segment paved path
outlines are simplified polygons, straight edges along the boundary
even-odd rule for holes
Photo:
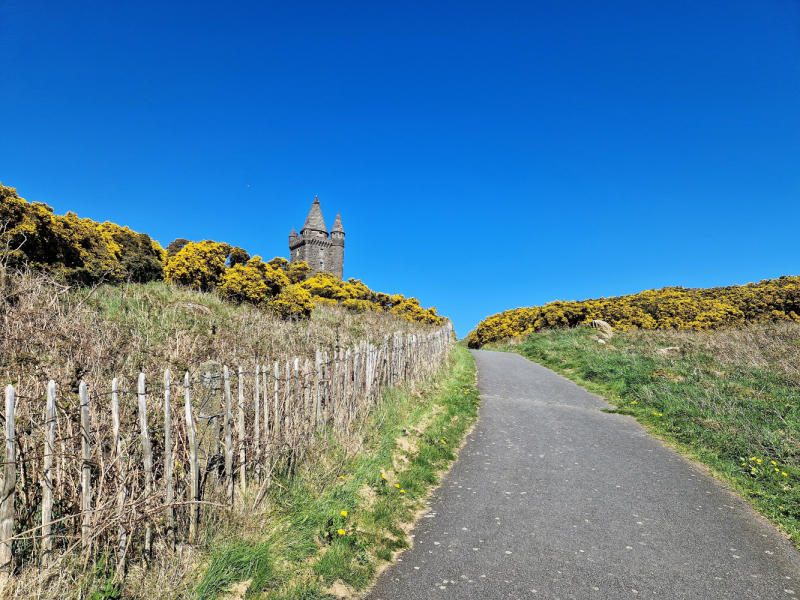
[[[800,553],[742,501],[694,465],[654,439],[632,418],[600,412],[610,406],[601,398],[516,354],[476,351],[483,403],[479,420],[452,470],[447,475],[414,533],[414,546],[383,574],[369,596],[370,600],[521,599],[605,599],[634,598],[755,600],[800,598]]]

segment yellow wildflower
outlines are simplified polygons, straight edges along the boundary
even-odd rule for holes
[[[397,488],[400,488],[399,484],[397,484],[393,485]]]
[[[345,517],[349,516],[348,515],[348,514],[346,510],[342,510],[340,514]]]
[[[345,531],[342,529],[338,529],[337,533],[340,535],[345,535]]]
[[[400,492],[401,494],[405,494],[406,493],[404,489],[401,489]]]

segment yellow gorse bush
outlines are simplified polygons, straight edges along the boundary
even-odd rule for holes
[[[36,202],[30,203],[18,195],[16,189],[0,185],[0,221],[5,227],[0,233],[0,246],[8,249],[7,264],[14,269],[26,266],[45,271],[70,282],[89,285],[99,281],[118,282],[127,280],[142,282],[162,279],[166,256],[162,247],[147,235],[107,222],[102,224],[88,219],[82,219],[72,212],[62,215],[54,215],[52,207]]]
[[[29,267],[49,272],[73,283],[88,285],[101,281],[112,282],[131,281],[141,283],[160,280],[207,292],[216,291],[228,301],[251,304],[273,311],[284,318],[309,317],[315,305],[338,306],[354,312],[388,311],[410,321],[442,326],[445,320],[437,314],[435,307],[423,308],[417,299],[375,292],[360,281],[352,278],[345,281],[326,273],[316,273],[304,260],[292,263],[279,256],[265,263],[260,256],[251,257],[244,249],[211,240],[195,242],[180,238],[168,245],[169,253],[147,235],[109,222],[101,223],[81,218],[70,212],[63,216],[55,215],[52,208],[42,203],[31,203],[18,196],[16,189],[0,185],[0,243],[0,247],[7,248],[5,259],[10,268]]]
[[[547,328],[572,327],[597,319],[607,321],[615,330],[654,329],[703,330],[737,326],[752,322],[785,321],[800,322],[800,276],[784,276],[779,278],[740,286],[690,289],[675,287],[644,291],[638,294],[581,301],[559,301],[540,306],[513,309],[485,318],[468,336],[468,345],[473,348]]]
[[[323,273],[318,273],[299,284],[309,292],[315,305],[338,305],[355,312],[378,311],[387,311],[413,322],[419,322],[439,326],[444,325],[444,318],[438,315],[435,306],[427,309],[420,306],[419,300],[415,298],[407,298],[401,294],[391,295],[373,291],[360,281],[352,278],[346,281],[341,280],[331,274]]]

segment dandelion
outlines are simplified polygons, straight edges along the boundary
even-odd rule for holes
[[[381,476],[381,478],[385,480],[386,479],[386,475],[382,473]]]
[[[636,401],[632,401],[631,404],[634,405],[638,404],[638,402]]]
[[[762,460],[761,459],[757,459],[757,463],[760,464],[761,464]]]
[[[406,493],[404,489],[401,489],[400,492],[401,494],[405,494]]]
[[[751,461],[756,460],[756,457],[753,457],[750,459]]]
[[[345,535],[345,531],[342,529],[338,529],[337,533],[339,534],[337,535]]]
[[[398,488],[398,489],[400,488],[399,484],[395,484],[394,487]]]
[[[346,510],[342,510],[340,514],[345,517],[349,516],[348,515],[348,514]]]
[[[782,475],[786,477],[787,476],[788,476],[786,472],[782,472]]]
[[[777,468],[775,468],[775,471],[777,472],[781,471]]]
[[[777,465],[778,464],[774,461],[771,461],[772,466],[773,465]]]
[[[745,466],[746,464],[747,463],[742,463],[742,466]]]

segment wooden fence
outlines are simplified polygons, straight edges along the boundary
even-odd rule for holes
[[[126,560],[151,557],[155,544],[179,545],[197,540],[207,511],[247,501],[247,508],[256,508],[266,495],[274,467],[302,460],[326,429],[339,439],[349,436],[352,424],[380,399],[385,387],[419,384],[446,361],[453,339],[451,324],[428,334],[387,337],[380,346],[363,342],[351,349],[317,352],[313,362],[296,358],[232,370],[206,364],[207,369],[193,378],[187,373],[176,381],[168,370],[158,381],[148,380],[143,372],[135,383],[114,379],[108,390],[89,390],[83,381],[73,390],[63,390],[50,380],[45,398],[24,397],[10,384],[5,392],[5,453],[0,510],[0,585],[4,585],[15,569],[27,564],[57,567],[62,558],[80,551],[87,560],[101,551],[116,565],[118,575],[124,573]]]

